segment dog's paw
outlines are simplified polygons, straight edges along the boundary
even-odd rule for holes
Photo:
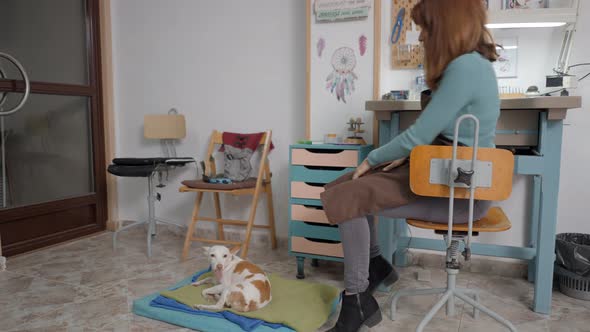
[[[207,300],[209,301],[213,301],[217,299],[218,299],[219,296],[215,294],[211,294],[204,292],[202,292],[202,297]]]
[[[198,305],[195,307],[199,310],[205,310],[209,311],[214,310],[219,310],[216,306],[206,305]]]

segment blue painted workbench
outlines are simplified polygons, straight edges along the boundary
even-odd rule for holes
[[[496,146],[508,148],[515,152],[515,173],[533,177],[530,229],[530,242],[522,247],[477,243],[473,244],[472,253],[478,255],[513,258],[529,261],[529,280],[534,282],[534,296],[533,311],[544,314],[550,314],[553,276],[554,251],[557,219],[557,211],[563,125],[568,110],[581,107],[581,97],[536,97],[534,98],[502,99],[500,119],[498,123]],[[397,265],[402,266],[407,264],[406,251],[410,248],[445,251],[443,239],[411,238],[405,219],[390,220],[379,222],[379,231],[383,254]],[[366,110],[375,112],[378,123],[380,145],[388,142],[411,124],[419,114],[421,104],[417,101],[367,101]]]

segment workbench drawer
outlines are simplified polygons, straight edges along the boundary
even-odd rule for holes
[[[502,111],[497,123],[495,142],[496,146],[530,147],[534,147],[538,145],[539,137],[538,129],[539,119],[539,111],[523,110]],[[404,112],[400,113],[400,131],[404,131],[412,125],[418,117],[421,112]]]
[[[316,149],[311,148],[307,149],[291,149],[291,165],[318,166],[347,167],[356,167],[359,163],[359,152],[355,150],[333,149]]]
[[[291,181],[291,192],[290,194],[292,198],[309,199],[320,199],[320,194],[325,191],[324,184],[319,183],[315,183],[296,181]]]
[[[304,221],[325,224],[330,224],[327,217],[321,206],[308,206],[304,205],[292,204],[291,207],[291,219],[298,221]]]
[[[343,258],[343,251],[342,244],[338,242],[332,241],[312,239],[309,238],[293,236],[291,239],[291,251],[296,252],[310,254]]]

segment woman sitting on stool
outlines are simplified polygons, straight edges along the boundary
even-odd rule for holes
[[[342,298],[342,308],[337,323],[330,331],[357,331],[364,325],[371,327],[381,322],[381,313],[378,304],[372,295],[379,284],[391,285],[398,279],[398,275],[386,258],[380,254],[374,216],[382,216],[390,218],[409,218],[435,222],[448,223],[448,199],[419,197],[412,193],[409,186],[409,166],[406,160],[414,146],[433,144],[447,144],[452,140],[456,118],[466,114],[474,114],[480,121],[479,147],[494,147],[495,131],[500,111],[500,104],[497,81],[492,64],[498,57],[493,39],[485,26],[487,18],[482,0],[421,0],[412,11],[412,19],[421,29],[420,38],[425,50],[425,70],[427,83],[432,92],[431,99],[415,123],[388,143],[371,152],[354,173],[346,175],[327,185],[322,197],[323,206],[330,222],[339,226],[344,253],[344,275],[345,291]],[[458,200],[455,205],[455,222],[467,223],[468,200]],[[463,125],[459,135],[459,142],[470,147],[473,143],[473,123]],[[485,216],[489,208],[489,203],[476,200],[474,212],[475,221]]]

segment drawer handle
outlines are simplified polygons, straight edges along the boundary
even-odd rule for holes
[[[306,240],[313,242],[319,243],[334,244],[339,244],[342,242],[338,241],[327,240],[319,239],[309,238],[305,237]]]
[[[342,171],[346,169],[346,167],[340,167],[322,166],[302,166],[305,168],[311,170],[319,170],[338,171]]]
[[[308,222],[303,222],[306,224],[312,226],[320,227],[337,228],[338,226],[339,225],[334,225],[322,223]]]
[[[324,187],[325,185],[326,184],[318,183],[304,182],[306,185],[314,187]]]
[[[306,205],[303,205],[305,208],[310,209],[316,210],[320,210],[324,211],[323,206]]]
[[[311,153],[326,154],[337,154],[342,152],[345,150],[339,149],[319,149],[307,148],[309,149],[304,149]]]

